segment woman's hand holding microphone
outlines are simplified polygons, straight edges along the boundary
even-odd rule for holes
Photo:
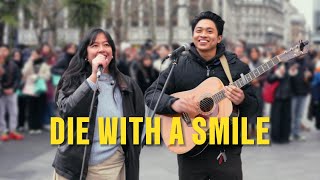
[[[99,67],[100,65],[102,66],[102,70],[100,70],[104,72],[108,73],[108,68],[109,64],[113,57],[114,56],[108,57],[107,57],[101,54],[99,54],[93,59],[92,59],[91,63],[92,69],[92,73],[89,78],[92,82],[96,82],[98,73],[99,71]],[[100,74],[101,73],[103,72],[100,72]]]

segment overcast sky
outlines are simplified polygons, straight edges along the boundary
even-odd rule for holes
[[[308,28],[312,29],[313,23],[313,17],[312,13],[313,9],[312,7],[313,5],[313,1],[315,0],[290,0],[293,5],[297,8],[300,13],[302,13],[305,17]]]

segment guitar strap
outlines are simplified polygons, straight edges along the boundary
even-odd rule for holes
[[[226,74],[229,81],[229,84],[233,84],[233,82],[229,67],[227,60],[225,56],[226,55],[223,55],[219,58],[225,73]]]
[[[227,76],[228,80],[229,80],[229,84],[233,84],[233,82],[229,66],[226,58],[225,55],[223,55],[219,58],[222,65],[224,71]],[[217,155],[217,159],[220,166],[222,163],[227,161],[227,157],[225,151],[225,149],[221,150],[220,151],[220,152],[218,156]]]

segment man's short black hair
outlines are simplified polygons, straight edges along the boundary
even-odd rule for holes
[[[199,21],[203,19],[207,19],[212,20],[215,24],[217,28],[218,32],[218,35],[222,35],[223,33],[224,23],[225,23],[220,16],[210,11],[206,11],[202,12],[192,20],[191,24],[192,30],[192,34],[193,34],[195,27]]]

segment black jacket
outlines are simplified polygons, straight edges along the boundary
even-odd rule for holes
[[[138,72],[137,70],[137,82],[139,85],[143,93],[145,93],[146,89],[155,81],[158,76],[159,73],[151,66],[152,67],[146,67],[142,65],[139,68]]]
[[[270,84],[271,83],[278,81],[280,82],[278,87],[276,88],[275,93],[275,99],[280,100],[286,100],[291,98],[292,96],[292,78],[289,74],[288,72],[290,67],[289,63],[283,63],[285,64],[286,72],[282,78],[279,78],[275,73],[276,69],[272,69],[274,70],[268,74],[267,80]],[[278,66],[279,68],[279,65]]]
[[[71,60],[74,55],[73,54],[65,53],[60,59],[59,58],[57,62],[51,69],[51,73],[54,74],[58,75],[62,75],[68,67]]]
[[[171,94],[192,89],[198,86],[202,82],[206,79],[210,77],[218,77],[222,81],[224,85],[228,85],[229,83],[228,79],[224,71],[219,59],[223,54],[226,56],[230,69],[232,77],[234,81],[240,78],[241,73],[245,74],[250,72],[249,67],[238,59],[236,55],[230,52],[225,51],[225,48],[223,44],[219,44],[217,47],[217,51],[216,56],[209,61],[205,61],[198,53],[194,45],[192,43],[189,53],[180,56],[179,59],[178,64],[175,68],[167,86],[165,93],[159,104],[157,111],[157,113],[162,114],[176,114],[176,112],[171,108],[171,104],[177,99],[169,95]],[[259,106],[257,98],[254,91],[250,85],[246,85],[246,86],[242,88],[244,90],[245,98],[243,102],[239,105],[240,115],[242,117],[247,117],[251,114],[255,114],[257,111]],[[146,104],[149,105],[153,95],[153,92],[156,91],[155,97],[152,102],[152,106],[149,108],[153,109],[154,107],[170,71],[170,68],[168,68],[159,76],[159,83],[156,89],[157,79],[146,91],[145,96]]]
[[[311,77],[306,80],[305,79],[305,72],[308,71],[313,72],[312,67],[308,66],[307,61],[306,59],[302,57],[303,58],[299,58],[294,62],[298,64],[298,73],[297,75],[292,77],[292,85],[291,83],[292,92],[293,96],[305,96],[309,94],[311,90],[311,85],[310,83],[312,79],[312,77]]]
[[[122,74],[120,74],[118,78],[123,102],[123,116],[127,118],[126,129],[127,139],[126,145],[122,145],[125,153],[125,162],[126,180],[139,180],[139,158],[141,149],[141,145],[133,145],[133,128],[132,123],[129,123],[129,117],[144,117],[145,110],[142,92],[136,83],[128,77]],[[68,97],[60,90],[58,93],[58,98],[57,103],[60,115],[67,123],[67,117],[73,117],[75,121],[77,117],[88,117],[89,115],[90,104],[94,92],[90,87],[84,76],[83,79],[83,83]],[[65,138],[64,143],[59,146],[53,164],[53,166],[58,174],[70,180],[79,180],[81,171],[82,160],[84,149],[84,145],[67,145],[67,129],[65,129]],[[94,130],[97,109],[99,92],[97,91],[94,102],[92,117],[90,120],[89,137],[89,141],[90,143],[87,148],[87,153],[85,161],[84,176],[84,180],[88,172],[88,162],[90,155]],[[141,138],[141,135],[143,127],[143,123],[140,123],[139,130]],[[76,123],[74,123],[74,141],[76,138]],[[85,134],[83,134],[83,139],[85,139]],[[100,102],[104,104],[109,102]],[[87,127],[87,124],[82,125]]]
[[[223,44],[218,44],[216,56],[207,62],[199,55],[194,45],[192,43],[189,53],[180,56],[178,64],[175,68],[167,86],[167,88],[159,104],[157,111],[158,114],[177,114],[171,107],[172,103],[177,99],[169,94],[171,94],[192,89],[196,87],[207,78],[212,77],[217,77],[222,81],[224,85],[228,85],[229,83],[228,79],[224,71],[219,59],[223,54],[226,56],[233,81],[239,79],[241,73],[245,74],[250,72],[248,65],[245,64],[239,60],[235,54],[226,51]],[[240,117],[248,117],[253,114],[257,113],[259,106],[258,100],[254,91],[251,85],[247,85],[242,88],[245,95],[245,99],[238,107],[240,111]],[[159,84],[156,89],[157,80],[145,91],[145,98],[146,104],[149,105],[153,96],[153,92],[156,91],[156,93],[150,108],[153,109],[170,71],[171,65],[159,76]],[[216,151],[225,149],[228,146],[228,151],[232,151],[235,153],[241,153],[241,145],[212,145]],[[229,142],[232,142],[232,131],[229,131]],[[178,156],[190,155],[187,153]],[[240,143],[241,135],[238,135],[239,139]],[[240,126],[239,127],[239,134],[241,133]],[[239,123],[242,121],[239,118]]]
[[[0,77],[0,97],[3,92],[1,92],[5,89],[13,88],[15,91],[19,86],[20,81],[21,77],[21,74],[19,68],[13,61],[14,60],[6,59],[4,66],[3,64],[3,69],[5,69],[5,73],[1,76]]]

